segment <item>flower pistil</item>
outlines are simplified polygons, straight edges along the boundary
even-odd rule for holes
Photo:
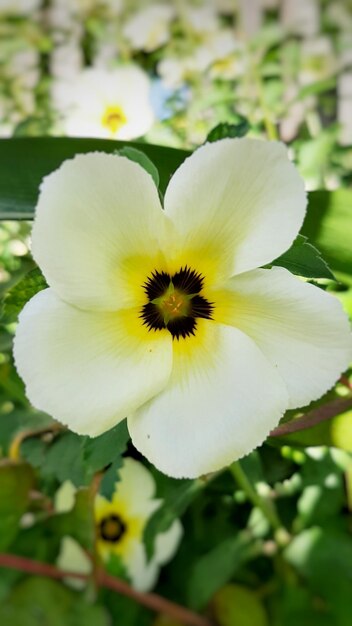
[[[197,318],[212,319],[212,313],[214,305],[207,300],[202,293],[204,281],[203,275],[186,266],[171,276],[166,272],[154,271],[146,281],[143,286],[149,301],[143,305],[140,317],[149,330],[159,330],[167,328],[174,339],[185,338],[190,335],[194,335],[197,327]]]

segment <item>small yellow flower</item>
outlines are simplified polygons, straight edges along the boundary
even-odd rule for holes
[[[176,477],[194,477],[223,467],[259,446],[287,409],[304,406],[330,388],[351,360],[351,337],[348,320],[336,298],[280,268],[260,269],[287,250],[297,235],[305,214],[306,198],[303,183],[281,143],[241,139],[227,139],[200,147],[174,174],[167,189],[162,210],[157,190],[149,173],[126,158],[98,153],[81,155],[65,163],[42,183],[32,238],[32,251],[51,288],[38,293],[22,311],[15,339],[15,361],[32,403],[79,433],[97,436],[127,417],[133,443],[159,470]]]

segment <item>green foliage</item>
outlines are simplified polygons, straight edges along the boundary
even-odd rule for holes
[[[199,559],[193,568],[191,576],[188,582],[188,598],[190,606],[197,610],[202,609],[219,589],[230,580],[243,563],[249,558],[253,550],[253,544],[252,539],[249,533],[243,532],[218,544],[217,546]]]
[[[34,477],[32,469],[29,465],[22,463],[13,463],[4,461],[0,466],[0,550],[4,551],[12,542],[19,531],[19,523],[28,506],[29,492],[34,486]]]
[[[88,604],[79,593],[71,591],[62,584],[45,578],[33,577],[22,582],[15,587],[0,608],[0,622],[7,626],[110,626],[110,619],[104,608],[96,604]]]
[[[125,450],[129,436],[125,421],[99,437],[92,439],[67,431],[57,434],[54,439],[48,441],[44,438],[30,438],[24,441],[22,448],[23,455],[33,466],[41,469],[42,476],[49,478],[54,478],[61,482],[69,480],[78,487],[88,485],[91,481],[95,473],[106,470],[102,480],[102,492],[108,497],[112,494],[114,485],[118,479],[118,470],[122,465],[122,455]]]
[[[262,603],[256,594],[248,588],[238,585],[231,584],[226,586],[218,591],[215,595],[212,602],[212,608],[216,621],[219,626],[268,626],[269,624],[265,609]]]
[[[38,292],[48,287],[46,281],[38,267],[29,272],[17,283],[10,290],[4,299],[2,311],[2,321],[6,323],[15,321],[26,303]]]
[[[348,535],[336,529],[326,529],[316,526],[304,531],[294,539],[286,551],[285,555],[289,563],[294,566],[303,577],[311,591],[321,597],[323,601],[327,603],[327,608],[333,616],[330,623],[334,626],[349,626],[351,619],[352,601],[351,596],[352,574],[352,545]]]
[[[57,536],[63,537],[68,535],[72,537],[82,546],[91,552],[94,550],[95,531],[94,510],[94,494],[91,488],[81,488],[76,492],[74,505],[72,509],[52,518],[51,523],[51,528]]]
[[[109,431],[94,439],[86,438],[83,445],[83,453],[84,461],[91,474],[105,469],[102,479],[100,488],[102,495],[110,499],[114,490],[118,477],[118,471],[122,466],[123,462],[122,455],[125,452],[129,438],[126,421],[123,421]]]
[[[137,163],[147,171],[151,176],[157,188],[159,187],[160,179],[158,170],[152,161],[148,158],[144,152],[135,148],[128,146],[127,145],[116,153],[126,157],[130,160]]]
[[[239,121],[235,124],[231,124],[226,122],[220,123],[214,128],[210,131],[206,139],[206,142],[214,142],[226,138],[238,138],[242,137],[246,135],[250,129],[249,123],[247,119],[239,115]]]
[[[97,139],[53,138],[49,137],[41,138],[30,138],[26,137],[0,141],[0,219],[32,219],[38,195],[39,187],[43,177],[59,167],[64,160],[73,158],[75,154],[96,151],[111,153],[123,149],[126,145],[144,153],[157,167],[160,177],[160,192],[164,192],[172,174],[188,155],[187,151],[146,144]]]
[[[307,236],[310,242],[316,246],[321,252],[329,265],[333,271],[338,271],[350,274],[352,273],[352,222],[351,218],[352,198],[352,191],[348,189],[341,189],[336,191],[314,191],[309,194],[309,202],[307,214],[302,230],[303,235]]]
[[[334,276],[321,254],[312,244],[308,242],[307,237],[299,234],[289,250],[272,262],[272,265],[284,267],[294,274],[309,278],[321,278],[334,280]]]

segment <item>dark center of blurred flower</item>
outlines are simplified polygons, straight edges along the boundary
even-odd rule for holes
[[[203,276],[187,266],[171,276],[165,272],[154,271],[148,278],[143,286],[149,301],[142,308],[140,316],[149,330],[159,330],[167,328],[174,339],[185,338],[190,335],[194,335],[197,327],[197,318],[212,319],[213,304],[209,302],[201,293],[204,282]]]
[[[98,528],[100,537],[107,542],[111,542],[116,543],[121,539],[124,534],[126,530],[126,526],[122,519],[116,514],[111,514],[101,520]]]

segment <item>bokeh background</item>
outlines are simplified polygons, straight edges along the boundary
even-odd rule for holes
[[[40,136],[95,137],[133,141],[191,150],[204,142],[212,129],[222,122],[234,125],[250,136],[284,140],[311,193],[313,214],[306,231],[329,262],[338,282],[322,281],[321,286],[334,292],[352,317],[352,0],[170,0],[0,0],[0,138],[31,138]],[[349,626],[352,622],[352,520],[352,412],[346,412],[303,433],[273,439],[242,461],[242,471],[264,506],[258,503],[242,475],[227,471],[207,481],[176,481],[166,478],[145,463],[119,433],[123,444],[114,474],[129,456],[148,471],[159,504],[158,515],[149,514],[140,541],[145,567],[147,552],[156,566],[144,587],[209,616],[220,626]],[[75,584],[0,566],[0,621],[7,626],[112,626],[176,626],[182,622],[157,615],[132,600],[94,584],[94,565],[102,558],[107,572],[141,588],[122,551],[97,550],[96,534],[100,521],[93,475],[111,455],[92,452],[83,438],[56,429],[49,418],[30,407],[12,361],[11,348],[18,312],[38,277],[22,282],[35,267],[29,253],[30,222],[4,221],[0,228],[0,297],[5,298],[0,321],[0,551],[85,573],[87,580]],[[349,372],[317,405],[352,394]],[[155,538],[175,525],[182,529],[161,558],[156,546]]]

